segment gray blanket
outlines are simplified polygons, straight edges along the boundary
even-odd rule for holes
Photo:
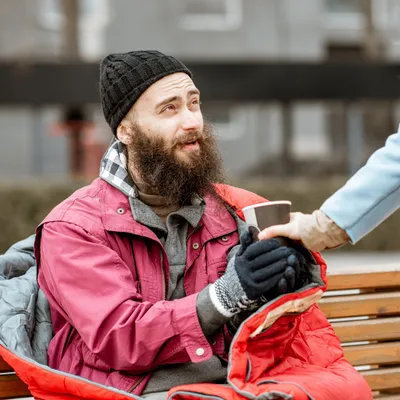
[[[11,350],[26,357],[31,358],[42,364],[47,364],[47,349],[53,334],[48,302],[43,293],[38,287],[36,278],[37,274],[36,263],[33,250],[35,236],[33,235],[15,244],[4,254],[0,256],[0,343]]]

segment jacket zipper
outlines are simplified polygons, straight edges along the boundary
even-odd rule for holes
[[[143,375],[139,380],[132,385],[132,386],[128,391],[128,393],[132,393],[132,391],[138,387],[138,386],[144,379],[147,375]]]
[[[161,257],[162,272],[162,276],[163,296],[163,300],[167,299],[166,298],[166,276],[165,271],[163,267],[164,262],[163,264],[164,259],[163,255],[162,250],[160,251]],[[132,393],[133,390],[136,389],[143,380],[147,375],[146,373],[146,375],[142,376],[138,381],[134,383],[130,389],[129,388],[128,393]]]
[[[164,267],[164,259],[163,252],[164,251],[160,250],[161,259],[162,273],[162,299],[165,300],[166,300],[166,273]]]

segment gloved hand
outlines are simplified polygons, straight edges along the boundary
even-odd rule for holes
[[[283,274],[277,285],[268,292],[264,294],[261,298],[262,302],[266,302],[283,294],[289,293],[295,291],[296,287],[300,285],[299,279],[301,272],[305,270],[307,262],[304,256],[298,251],[295,248],[287,247],[295,253],[291,254],[288,258],[288,265]]]
[[[300,269],[300,263],[298,257],[304,258],[301,254],[296,254],[295,250],[295,254],[291,254],[288,258],[288,265],[285,269],[282,276],[275,287],[268,292],[262,295],[269,300],[274,297],[278,295],[285,294],[293,291],[296,285],[296,278],[298,278]],[[272,294],[276,292],[276,295]]]
[[[276,296],[276,291],[284,293],[294,288],[296,276],[298,276],[300,266],[296,250],[292,248],[280,246],[279,240],[271,239],[254,243],[249,232],[241,236],[241,245],[235,257],[230,260],[224,275],[210,286],[210,297],[216,308],[224,315],[230,317],[239,312],[248,309],[262,297],[271,298]]]
[[[291,257],[287,260],[291,266],[289,266],[286,268],[282,278],[279,281],[276,287],[271,290],[268,295],[264,295],[259,299],[261,304],[271,299],[283,294],[293,291],[295,287],[300,274],[300,270],[304,270],[306,264],[306,260],[299,250],[299,245],[297,245],[291,240],[287,238],[281,236],[276,238],[279,242],[281,246],[292,247],[296,250],[296,258]],[[252,238],[252,242],[256,242],[259,241],[258,235],[260,231],[256,228],[252,230],[253,226],[249,226],[249,232]]]

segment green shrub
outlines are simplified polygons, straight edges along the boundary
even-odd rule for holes
[[[12,244],[34,233],[35,228],[54,206],[66,198],[76,189],[83,186],[83,182],[51,183],[35,182],[25,186],[0,185],[0,253],[5,251]],[[233,185],[248,189],[272,200],[279,200],[286,199],[292,201],[292,211],[310,212],[317,208],[336,190],[344,183],[344,179],[321,180],[309,179],[283,179],[237,180],[232,181]],[[355,246],[345,246],[337,251],[398,251],[400,247],[397,234],[400,224],[400,213],[396,213]]]
[[[0,185],[0,253],[4,252],[10,245],[34,233],[36,226],[40,223],[53,207],[66,198],[75,190],[82,185],[77,183],[57,184],[34,183],[21,187],[6,185]]]

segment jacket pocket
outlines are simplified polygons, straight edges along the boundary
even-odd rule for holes
[[[226,261],[222,259],[223,260],[218,260],[214,262],[207,265],[207,271],[208,283],[213,283],[224,274],[227,265]]]

